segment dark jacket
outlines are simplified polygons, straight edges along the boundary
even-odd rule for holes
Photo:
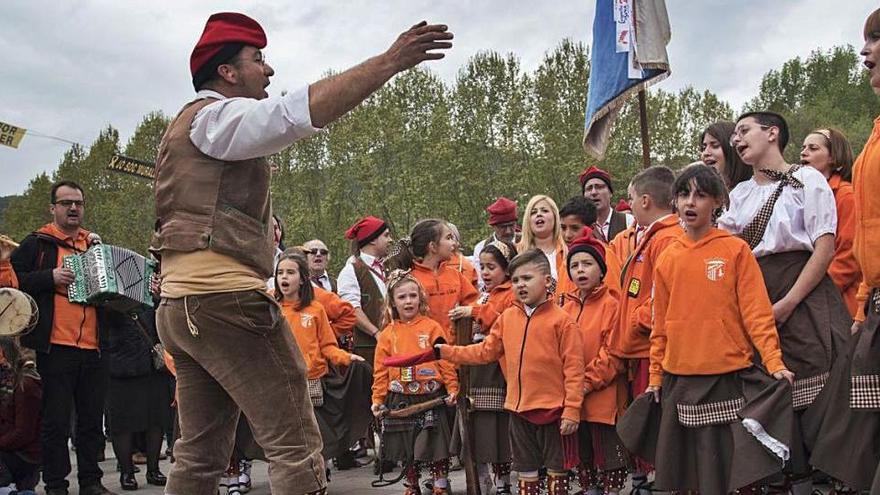
[[[51,349],[50,341],[54,318],[54,301],[55,289],[52,271],[57,267],[58,251],[58,240],[50,236],[38,233],[32,233],[27,236],[12,254],[11,261],[19,282],[19,289],[33,297],[39,309],[39,320],[34,330],[20,339],[22,345],[40,352],[49,353]],[[99,348],[106,340],[106,328],[104,312],[101,308],[97,308],[98,336]]]
[[[110,330],[103,349],[109,372],[110,378],[128,378],[148,375],[153,372],[151,348],[159,340],[156,332],[154,310],[147,310],[137,315],[147,331],[149,341],[131,316],[116,311],[108,310],[106,314],[106,322]]]
[[[39,463],[41,446],[40,437],[42,390],[41,380],[35,372],[25,372],[21,382],[13,393],[13,400],[9,405],[0,407],[0,451],[7,452],[14,452],[30,463]]]

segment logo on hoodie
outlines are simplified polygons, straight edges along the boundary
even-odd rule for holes
[[[714,282],[722,279],[725,273],[726,260],[719,258],[713,258],[706,261],[706,275],[709,280]]]

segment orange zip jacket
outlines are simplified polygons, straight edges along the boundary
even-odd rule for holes
[[[627,399],[626,381],[622,374],[623,362],[609,353],[607,345],[609,336],[618,323],[618,300],[613,296],[605,285],[600,285],[583,300],[577,291],[565,295],[565,304],[563,308],[578,324],[582,338],[585,367],[585,380],[584,389],[586,393],[581,410],[581,421],[586,421],[612,425],[616,424],[617,417]]]
[[[350,354],[339,348],[325,311],[322,305],[315,301],[305,308],[298,309],[291,301],[281,301],[282,313],[288,323],[306,363],[309,379],[319,379],[328,373],[328,360],[336,366],[348,366],[352,363]]]
[[[660,255],[672,242],[684,233],[675,214],[669,214],[653,223],[643,235],[642,239],[623,265],[620,280],[620,315],[618,328],[611,334],[610,345],[610,352],[618,357],[632,359],[649,358],[651,326],[651,292],[653,281],[653,273]]]
[[[448,314],[450,310],[459,305],[463,306],[472,304],[476,301],[479,295],[478,291],[464,275],[446,264],[441,264],[436,274],[431,268],[415,261],[411,274],[419,281],[427,296],[429,311],[428,316],[438,322],[444,330],[445,334],[444,338],[449,342],[454,342],[453,332]]]
[[[863,283],[857,295],[859,313],[856,320],[864,320],[863,303],[868,296],[869,288],[880,288],[880,197],[877,193],[880,188],[880,116],[874,122],[872,133],[854,164],[853,177],[853,185],[855,196],[855,232],[853,249],[854,255],[862,271]]]
[[[680,375],[718,375],[752,367],[753,346],[758,350],[768,371],[772,374],[785,368],[771,305],[759,266],[746,241],[714,227],[704,238],[695,243],[683,235],[663,253],[658,262],[654,279],[654,323],[651,335],[650,362],[650,385],[660,386],[664,372]]]
[[[861,276],[861,271],[853,253],[853,242],[855,234],[855,197],[852,184],[843,180],[839,174],[834,174],[827,180],[834,194],[838,218],[837,229],[835,237],[835,254],[828,270],[829,275],[840,290],[848,310],[854,317],[857,313],[857,301],[856,297]]]
[[[618,234],[616,237],[607,244],[608,248],[613,251],[619,260],[624,260],[628,259],[630,254],[636,249],[636,231],[637,225],[634,224]]]
[[[7,287],[18,288],[18,280],[16,275],[9,260],[0,261],[0,287]]]
[[[334,293],[326,290],[313,284],[314,293],[314,297],[323,307],[332,328],[337,337],[342,335],[351,334],[356,323],[356,315],[354,307]]]
[[[456,254],[448,261],[445,264],[462,274],[470,282],[474,288],[478,290],[478,273],[472,262],[460,253]]]
[[[485,303],[481,304],[476,303],[472,305],[472,311],[471,316],[480,326],[484,332],[488,332],[501,313],[511,306],[515,300],[515,296],[513,291],[511,282],[508,281],[497,286],[488,294],[488,298]]]
[[[68,299],[66,287],[56,286],[54,298],[54,315],[53,326],[50,340],[50,344],[69,346],[92,350],[98,349],[97,313],[95,307],[72,303]],[[81,228],[75,240],[58,229],[54,223],[50,223],[40,228],[37,232],[54,237],[66,244],[74,246],[81,251],[88,249],[87,240],[89,232]],[[75,250],[58,245],[58,257],[56,266],[60,267],[64,256],[75,254]]]
[[[562,417],[576,422],[580,420],[580,411],[583,399],[584,366],[582,344],[577,325],[567,313],[549,299],[536,307],[530,317],[519,300],[502,313],[483,342],[466,346],[444,346],[441,356],[455,363],[475,365],[498,361],[503,356],[504,375],[508,381],[504,409],[520,413],[534,410],[563,408]]]
[[[447,393],[458,394],[458,378],[454,367],[448,361],[442,360],[433,361],[406,368],[384,366],[383,360],[387,357],[416,354],[430,348],[439,337],[447,338],[445,332],[436,321],[425,316],[418,316],[409,322],[395,320],[379,333],[373,366],[374,376],[372,391],[372,404],[384,404],[388,391],[398,384],[402,387],[401,393],[421,395],[430,392],[425,385],[433,381],[445,386]],[[413,382],[418,382],[420,386],[418,391],[414,392],[407,387]]]

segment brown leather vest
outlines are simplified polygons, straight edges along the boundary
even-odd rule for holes
[[[232,257],[254,270],[262,278],[269,278],[273,273],[274,250],[269,187],[271,174],[268,162],[263,158],[230,162],[214,159],[201,152],[190,140],[190,130],[194,117],[200,109],[218,100],[202,99],[188,103],[171,123],[165,133],[159,147],[154,188],[157,219],[150,249],[159,255],[165,250],[188,252],[206,249]]]
[[[612,211],[612,212],[609,224],[609,233],[607,241],[609,242],[615,238],[617,234],[627,229],[627,219],[625,214],[621,212],[616,211]]]
[[[370,269],[359,256],[354,259],[353,265],[355,273],[361,292],[361,308],[372,324],[381,330],[384,316],[385,300],[373,277]]]

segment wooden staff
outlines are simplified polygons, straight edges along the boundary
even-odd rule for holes
[[[448,396],[446,395],[424,402],[398,409],[383,409],[380,417],[399,418],[406,418],[426,411],[442,405],[447,400]]]
[[[458,367],[459,390],[456,406],[458,424],[462,441],[462,447],[460,459],[466,475],[467,495],[481,495],[479,476],[476,463],[473,458],[473,454],[475,446],[475,441],[470,414],[469,366],[463,365]],[[467,345],[471,343],[473,323],[472,318],[463,318],[455,321],[456,345]]]

